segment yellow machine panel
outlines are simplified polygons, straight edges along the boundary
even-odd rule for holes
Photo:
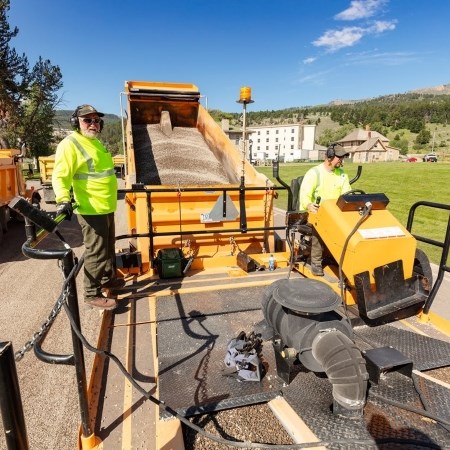
[[[353,276],[364,271],[369,271],[372,283],[374,281],[373,274],[373,269],[398,260],[402,260],[405,277],[411,277],[416,246],[416,239],[398,221],[387,209],[377,209],[372,211],[351,237],[348,243],[343,260],[342,270],[347,277],[353,280]],[[310,214],[310,220],[314,225],[336,261],[340,262],[346,241],[361,218],[360,211],[341,211],[335,199],[322,202],[317,215]]]

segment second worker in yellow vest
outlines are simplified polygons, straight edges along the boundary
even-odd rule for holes
[[[348,176],[344,171],[342,167],[344,157],[348,155],[343,147],[337,144],[333,144],[327,148],[325,159],[323,163],[308,170],[305,175],[300,186],[299,205],[299,210],[306,210],[310,213],[316,213],[320,205],[320,201],[331,199],[336,199],[341,195],[351,190]],[[312,233],[311,250],[311,270],[314,275],[319,276],[323,276],[324,272],[322,266],[324,246],[322,240],[313,227]]]

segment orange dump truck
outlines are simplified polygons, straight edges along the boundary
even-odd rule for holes
[[[55,159],[55,155],[51,155],[49,156],[41,156],[38,160],[39,164],[40,178],[43,194],[44,201],[48,204],[55,204],[55,195],[52,186],[52,175],[54,164]]]
[[[20,161],[23,155],[19,149],[0,149],[0,242],[2,241],[3,235],[8,230],[8,223],[12,215],[20,219],[21,215],[16,215],[8,206],[9,202],[18,195],[26,197],[34,202],[39,203],[40,198],[38,193],[32,189],[28,189],[22,174],[22,164]]]
[[[125,169],[125,158],[123,154],[118,154],[113,156],[114,170],[115,168],[116,173],[121,174],[119,175],[123,176]]]
[[[247,160],[245,153],[234,145],[200,102],[200,92],[194,84],[127,81],[124,86],[127,99],[126,144],[126,166],[125,180],[131,250],[138,255],[138,262],[141,272],[164,270],[164,260],[167,251],[172,256],[178,252],[185,261],[181,263],[199,271],[211,267],[236,265],[238,253],[248,255],[261,265],[267,265],[269,257],[275,246],[272,215],[274,190],[266,176],[257,172]],[[287,260],[281,255],[278,261],[280,265],[287,264]]]

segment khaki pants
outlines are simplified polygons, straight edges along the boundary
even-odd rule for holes
[[[101,285],[115,277],[115,230],[114,213],[100,215],[77,215],[78,221],[81,227],[85,249],[84,258],[84,289],[85,297],[89,297],[101,295]]]

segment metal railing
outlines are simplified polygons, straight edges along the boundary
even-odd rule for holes
[[[72,325],[71,330],[73,353],[66,355],[51,354],[43,350],[41,346],[46,335],[63,306],[71,317],[71,320],[80,331],[81,327],[75,278],[83,264],[83,257],[78,261],[75,257],[73,251],[56,229],[57,225],[65,219],[65,214],[61,214],[54,219],[50,218],[47,214],[31,206],[23,199],[19,198],[13,209],[25,216],[27,240],[22,247],[22,253],[29,258],[38,259],[54,259],[60,261],[64,279],[61,293],[56,303],[48,317],[41,327],[33,336],[15,355],[15,360],[21,360],[27,352],[33,349],[37,358],[46,363],[56,364],[73,365],[75,368],[81,417],[81,431],[84,438],[92,435],[91,424],[88,405],[86,369],[82,343]],[[28,450],[28,442],[14,360],[11,355],[12,351],[12,343],[0,343],[0,402],[2,418],[5,425],[6,442],[9,450]],[[36,248],[39,242],[51,232],[55,232],[64,243],[64,248],[52,250]],[[37,234],[35,225],[44,226]]]
[[[426,315],[429,311],[436,295],[442,283],[444,275],[444,272],[450,272],[450,268],[447,264],[449,254],[450,240],[450,213],[449,215],[447,228],[444,241],[442,242],[412,233],[412,229],[415,213],[418,207],[422,206],[450,211],[450,205],[426,201],[419,201],[412,205],[409,212],[406,228],[418,241],[442,248],[442,250],[437,279],[433,285],[428,297],[423,308],[423,311]]]
[[[116,236],[116,240],[128,238],[139,238],[146,237],[150,239],[149,251],[152,256],[154,253],[154,238],[162,236],[180,236],[181,241],[184,235],[207,234],[242,233],[247,233],[265,231],[277,231],[286,230],[286,226],[279,226],[247,227],[245,207],[245,192],[256,191],[271,191],[284,190],[287,188],[277,186],[257,187],[236,186],[230,187],[221,187],[217,189],[213,189],[205,187],[186,187],[172,188],[146,187],[142,184],[134,184],[131,189],[119,189],[118,194],[139,193],[145,193],[147,197],[149,231],[145,233],[124,234]],[[153,230],[153,214],[151,205],[153,193],[171,193],[192,192],[204,192],[206,191],[221,191],[223,199],[223,216],[225,217],[227,209],[226,200],[228,192],[239,192],[240,198],[240,210],[239,214],[240,220],[240,228],[226,229],[213,228],[192,230],[185,232],[181,230],[166,232],[158,232]]]

